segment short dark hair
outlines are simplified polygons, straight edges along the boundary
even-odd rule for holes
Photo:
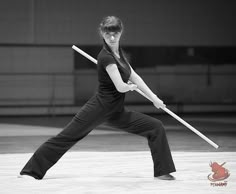
[[[118,17],[114,16],[108,16],[104,18],[103,19],[99,26],[99,30],[100,34],[104,33],[105,32],[122,32],[123,30],[123,26],[122,22]]]

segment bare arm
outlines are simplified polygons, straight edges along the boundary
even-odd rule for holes
[[[133,84],[128,84],[124,82],[123,81],[119,72],[118,68],[116,64],[111,64],[106,67],[106,71],[107,71],[117,90],[122,93],[135,90],[138,88],[139,89],[147,95],[152,101],[155,107],[160,108],[165,108],[165,105],[162,100],[159,99],[150,89],[142,79],[131,67],[131,71],[130,80],[132,83]]]
[[[133,70],[131,66],[130,65],[131,71],[130,79],[129,79],[132,83],[136,84],[139,90],[140,90],[150,98],[153,103],[157,108],[165,108],[165,105],[162,100],[157,97],[146,84],[140,76]]]
[[[135,90],[136,88],[137,90],[137,86],[134,84],[128,84],[124,82],[123,81],[121,77],[120,73],[116,64],[111,64],[106,67],[106,70],[114,84],[117,90],[122,93]]]

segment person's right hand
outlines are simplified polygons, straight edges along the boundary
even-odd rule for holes
[[[128,84],[129,86],[129,90],[132,91],[136,90],[138,88],[137,85],[130,83],[132,84]]]

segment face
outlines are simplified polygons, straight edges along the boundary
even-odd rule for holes
[[[105,32],[102,34],[105,41],[110,47],[115,47],[119,46],[119,41],[121,36],[121,32]]]

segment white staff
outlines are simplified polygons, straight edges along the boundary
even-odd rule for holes
[[[215,143],[200,132],[192,126],[178,116],[167,108],[166,107],[161,109],[163,110],[170,115],[180,122],[196,134],[206,141],[215,148],[217,149],[219,146]],[[94,63],[97,64],[97,60],[92,57],[86,53],[85,52],[74,45],[73,44],[72,48],[79,53],[85,57],[90,60]],[[136,91],[151,101],[152,101],[149,97],[144,94],[141,90],[137,89],[136,90]]]

